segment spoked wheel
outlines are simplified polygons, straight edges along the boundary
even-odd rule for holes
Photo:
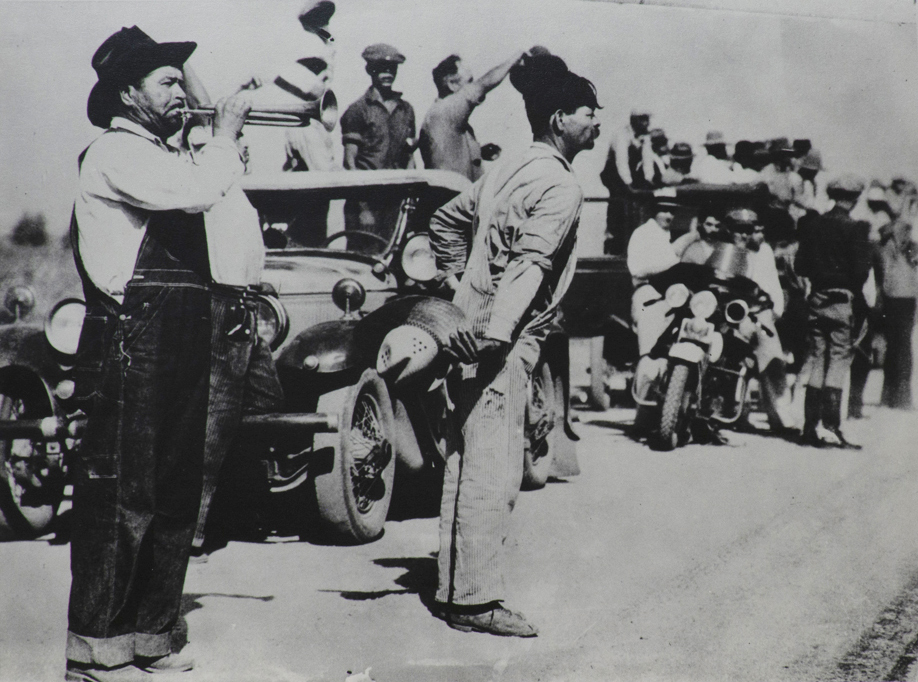
[[[316,475],[313,480],[319,517],[336,540],[350,544],[369,542],[382,535],[391,499],[395,468],[393,441],[394,420],[392,407],[385,384],[373,370],[367,370],[356,385],[325,394],[319,401],[318,412],[339,413],[340,429],[337,434],[315,434],[314,439],[315,456],[320,459],[329,454],[333,456],[332,470]]]
[[[551,369],[547,362],[541,361],[535,369],[529,384],[528,397],[526,409],[524,467],[522,488],[527,490],[538,489],[545,486],[551,470],[555,453],[555,439],[558,433],[557,425],[558,416],[561,412],[561,401]]]
[[[692,397],[692,392],[688,385],[689,381],[690,369],[687,365],[677,364],[672,368],[661,413],[661,421],[659,437],[659,448],[668,451],[686,443],[690,434],[689,429],[689,413]]]
[[[29,439],[13,439],[0,442],[0,540],[32,538],[45,534],[53,521],[64,492],[64,484],[60,448],[54,443],[35,442]],[[0,420],[12,420],[50,416],[50,409],[41,405],[40,401],[10,391],[0,394]]]

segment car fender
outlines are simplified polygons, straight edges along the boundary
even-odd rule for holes
[[[61,411],[48,384],[33,367],[15,364],[0,368],[0,393],[6,394],[14,390],[29,396],[42,406],[42,412],[48,416],[59,416]]]
[[[292,342],[288,343],[275,362],[280,369],[319,374],[332,374],[367,366],[367,361],[357,343],[354,331],[357,321],[352,319],[340,319],[315,325],[301,332]]]

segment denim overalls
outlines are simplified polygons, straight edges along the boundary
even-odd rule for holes
[[[88,305],[75,365],[76,398],[89,417],[71,473],[74,485],[71,554],[72,587],[70,596],[67,659],[78,662],[114,666],[132,661],[137,656],[161,656],[171,652],[170,633],[178,621],[186,568],[200,502],[211,349],[209,270],[202,214],[166,211],[152,213],[122,304],[99,291],[85,273],[75,239],[74,250]]]

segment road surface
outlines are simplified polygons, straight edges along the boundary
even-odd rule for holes
[[[755,434],[728,433],[728,446],[689,446],[672,453],[654,452],[628,438],[623,430],[634,414],[626,409],[581,413],[580,476],[520,495],[508,550],[508,605],[525,613],[541,630],[539,638],[524,640],[453,631],[429,611],[436,578],[437,520],[431,517],[389,522],[383,539],[360,547],[321,546],[278,536],[265,543],[233,542],[188,570],[183,622],[197,669],[178,678],[187,681],[338,681],[369,668],[375,682],[686,680],[828,680],[865,675],[863,657],[883,675],[918,634],[917,617],[908,596],[918,591],[918,437],[913,414],[868,407],[868,420],[845,423],[847,435],[866,444],[864,451],[818,450]],[[0,681],[62,680],[70,547],[51,538],[0,545]]]

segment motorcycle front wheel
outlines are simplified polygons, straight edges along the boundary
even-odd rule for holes
[[[668,381],[667,388],[661,412],[661,422],[659,434],[659,448],[666,451],[670,451],[686,443],[690,435],[689,426],[690,421],[689,412],[693,392],[689,389],[690,367],[683,364],[677,364],[673,368]]]

